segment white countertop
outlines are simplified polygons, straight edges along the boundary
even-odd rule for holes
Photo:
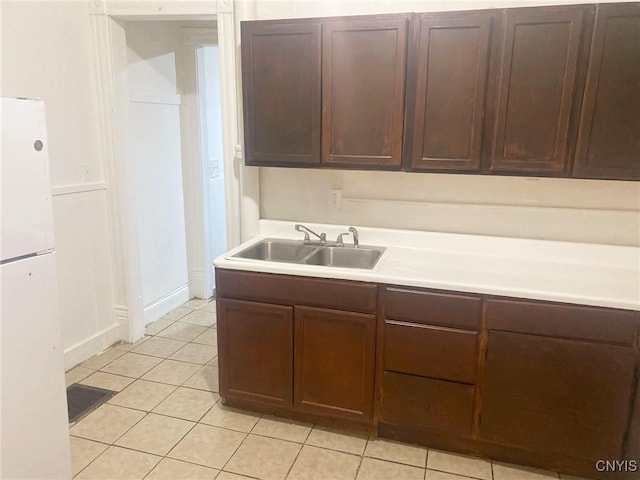
[[[214,262],[215,267],[235,270],[343,279],[504,296],[616,308],[640,311],[640,248],[620,246],[550,241],[358,227],[360,244],[387,247],[373,270],[328,267],[234,258],[235,254],[265,238],[302,239],[302,234],[294,230],[294,222],[260,220],[260,235],[218,257]],[[338,234],[347,231],[348,226],[304,224],[316,232],[326,232],[328,240],[335,240]],[[351,237],[345,236],[345,243],[350,243]]]

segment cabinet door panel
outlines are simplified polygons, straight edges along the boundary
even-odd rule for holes
[[[510,333],[489,331],[481,415],[480,435],[482,439],[521,448],[588,459],[620,459],[623,439],[626,429],[630,406],[635,364],[634,352],[632,348]]]
[[[489,62],[489,42],[491,33],[492,19],[490,14],[463,15],[459,14],[438,18],[427,15],[421,16],[418,42],[417,77],[414,123],[414,132],[411,167],[419,169],[479,170],[480,166],[487,74]]]
[[[416,428],[423,428],[451,433],[467,435],[471,433],[473,413],[473,405],[475,388],[472,386],[388,372],[384,372],[383,385],[383,395],[381,421],[385,423]]]
[[[633,410],[629,425],[627,442],[625,447],[624,458],[631,459],[636,458],[640,458],[640,383],[636,385],[635,398],[633,404]],[[640,357],[638,365],[640,369]]]
[[[403,129],[403,119],[407,18],[394,20],[374,20],[366,21],[334,20],[326,22],[323,27],[323,92],[322,96],[323,110],[322,126],[323,130],[322,159],[324,164],[338,166],[363,166],[400,167]]]
[[[242,48],[245,142],[245,160],[247,165],[320,165],[320,89],[321,23],[286,24],[260,23],[242,23]]]
[[[598,5],[596,20],[589,62],[574,171],[574,176],[597,178],[628,179],[640,179],[640,3],[624,5]]]
[[[230,397],[279,406],[291,407],[292,402],[293,356],[293,307],[224,299],[217,299],[219,362],[220,360],[220,392],[223,397]]]
[[[507,10],[502,45],[502,60],[497,79],[497,117],[492,130],[492,146],[489,169],[493,171],[522,171],[534,173],[560,173],[568,171],[570,148],[575,132],[570,131],[570,123],[575,92],[580,83],[577,79],[576,74],[582,35],[585,7],[555,7]]]
[[[307,307],[295,307],[295,375],[294,408],[303,412],[348,418],[363,421],[370,421],[372,417],[374,384],[375,340],[375,316]]]

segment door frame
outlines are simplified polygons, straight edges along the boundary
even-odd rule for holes
[[[127,82],[127,51],[125,21],[190,20],[212,20],[217,24],[221,79],[224,172],[228,247],[240,244],[242,223],[241,212],[243,173],[237,112],[236,47],[234,0],[203,1],[199,0],[184,2],[158,1],[100,0],[88,3],[93,39],[98,105],[100,151],[106,179],[114,287],[114,316],[119,328],[119,338],[130,343],[144,336],[145,327],[138,228],[136,217],[136,198],[131,165],[126,161],[124,128],[126,124],[128,99]]]
[[[202,161],[202,131],[198,77],[197,48],[208,45],[215,45],[219,48],[216,26],[200,27],[183,27],[182,62],[183,69],[182,88],[183,106],[181,118],[183,166],[183,179],[184,187],[187,255],[189,286],[189,295],[205,299],[211,296],[209,285],[213,278],[213,273],[207,243],[207,208],[204,203],[209,197],[209,189],[207,185],[207,174]],[[228,215],[224,222],[229,223]],[[227,245],[230,240],[227,232]]]

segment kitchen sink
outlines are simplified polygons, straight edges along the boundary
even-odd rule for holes
[[[368,269],[372,269],[375,265],[385,249],[381,247],[362,246],[358,248],[348,245],[344,246],[332,245],[309,245],[300,241],[272,239],[266,239],[232,256],[240,258],[274,262],[281,262],[321,266],[334,267]]]
[[[305,260],[305,263],[312,265],[353,268],[370,269],[375,265],[382,252],[380,248],[361,247],[357,248],[341,247],[325,247],[320,249]]]
[[[299,263],[305,258],[316,251],[317,247],[306,245],[296,241],[276,240],[267,239],[260,242],[233,256],[236,257],[268,261],[295,263]]]

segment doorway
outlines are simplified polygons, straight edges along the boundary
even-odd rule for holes
[[[126,41],[127,64],[126,73],[126,107],[123,122],[123,157],[128,165],[130,200],[136,229],[140,296],[143,320],[134,322],[133,332],[143,332],[145,326],[192,298],[210,299],[213,295],[215,281],[212,268],[213,259],[227,249],[227,218],[225,204],[225,186],[219,61],[216,30],[213,22],[144,20],[123,22]]]
[[[224,171],[221,105],[219,50],[217,43],[200,42],[195,49],[197,79],[196,84],[198,103],[200,154],[204,207],[203,211],[204,261],[205,266],[204,287],[206,298],[213,296],[215,292],[215,278],[212,267],[214,259],[225,252],[228,246],[227,235]]]

